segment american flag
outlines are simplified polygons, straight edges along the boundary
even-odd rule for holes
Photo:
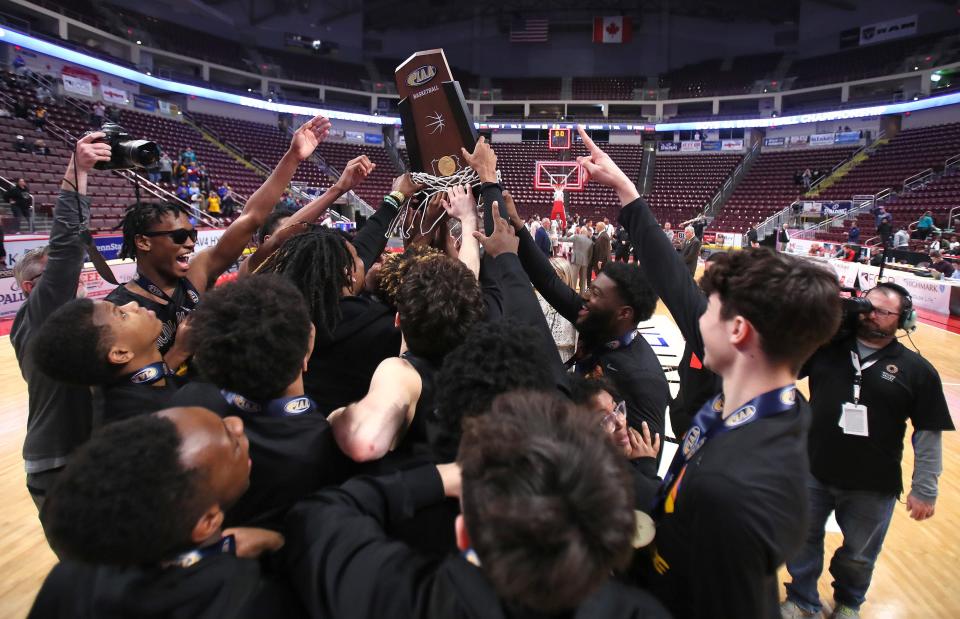
[[[548,30],[549,20],[545,18],[520,18],[512,20],[510,32],[510,43],[527,43],[548,42]]]

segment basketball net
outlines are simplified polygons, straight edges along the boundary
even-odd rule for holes
[[[419,228],[420,236],[430,235],[447,214],[443,211],[435,218],[426,218],[426,209],[432,199],[439,193],[445,193],[449,189],[456,186],[480,187],[481,183],[479,176],[473,168],[466,166],[449,176],[436,176],[423,172],[410,172],[411,180],[416,184],[424,185],[423,189],[409,197],[401,206],[397,215],[392,221],[386,232],[388,238],[394,234],[405,240],[410,239],[415,228]],[[478,216],[483,217],[483,205],[482,200],[478,202]],[[414,208],[410,207],[413,196],[419,199],[418,206]],[[501,173],[497,169],[497,182],[501,182]]]

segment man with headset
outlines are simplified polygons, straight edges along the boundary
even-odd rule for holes
[[[912,518],[921,521],[934,516],[938,477],[942,470],[941,431],[954,429],[936,369],[920,355],[897,341],[897,330],[913,331],[917,319],[909,292],[897,284],[887,282],[879,284],[865,295],[872,308],[856,317],[856,328],[850,335],[837,337],[813,355],[800,374],[809,376],[812,417],[808,446],[811,474],[808,480],[810,519],[806,545],[786,566],[793,581],[786,585],[787,599],[781,607],[783,618],[819,616],[821,605],[816,587],[823,565],[825,523],[833,510],[843,535],[843,542],[830,561],[836,607],[830,616],[844,619],[858,616],[896,503],[902,492],[901,462],[907,418],[913,426],[914,467],[911,488],[905,503]]]

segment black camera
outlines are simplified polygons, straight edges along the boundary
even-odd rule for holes
[[[111,145],[111,158],[109,162],[97,162],[94,167],[99,170],[113,170],[149,167],[159,161],[161,154],[159,146],[153,141],[133,139],[131,135],[118,124],[111,122],[105,122],[99,130],[107,135],[100,141]]]
[[[842,304],[842,317],[840,327],[835,335],[833,339],[835,341],[848,338],[857,332],[860,316],[868,313],[874,310],[872,303],[864,297],[854,296],[858,293],[854,289],[844,288],[843,292],[849,292],[852,296],[841,298]]]

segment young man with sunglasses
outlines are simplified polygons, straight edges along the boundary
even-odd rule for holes
[[[228,227],[214,246],[193,256],[197,233],[186,214],[178,206],[169,204],[139,204],[129,210],[124,220],[121,258],[134,258],[137,262],[137,275],[133,280],[120,286],[108,295],[107,300],[119,305],[134,302],[153,311],[163,324],[162,332],[157,339],[157,347],[170,367],[177,368],[190,357],[190,352],[186,342],[176,347],[177,336],[188,315],[198,304],[202,293],[237,260],[251,238],[263,224],[292,178],[300,162],[309,157],[330,132],[330,121],[318,115],[300,127],[293,136],[290,147],[266,182],[251,196],[240,216]]]
[[[792,581],[786,585],[787,599],[781,608],[783,618],[819,617],[822,606],[816,585],[823,568],[825,522],[834,511],[844,540],[833,555],[829,569],[833,577],[834,607],[831,617],[843,619],[858,617],[896,504],[903,491],[901,465],[907,418],[913,427],[914,466],[911,489],[905,501],[910,516],[919,522],[933,517],[938,490],[938,478],[942,470],[942,431],[954,430],[938,372],[929,362],[897,341],[896,331],[913,329],[916,318],[908,291],[895,283],[880,283],[865,295],[873,309],[857,316],[853,332],[839,337],[816,352],[803,370],[810,380],[812,417],[808,448],[811,469],[807,479],[811,517],[804,547],[786,566]]]

